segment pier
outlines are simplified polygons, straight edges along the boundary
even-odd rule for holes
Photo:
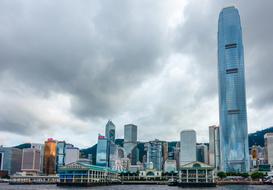
[[[59,186],[93,186],[108,185],[121,184],[121,181],[118,172],[109,168],[102,167],[88,164],[89,163],[75,162],[60,168],[59,178],[59,182],[56,184]]]
[[[11,176],[11,180],[10,178],[9,183],[11,185],[29,185],[34,184],[32,185],[39,184],[37,185],[46,184],[57,184],[59,180],[59,177],[57,176]]]

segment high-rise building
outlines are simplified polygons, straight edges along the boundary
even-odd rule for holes
[[[115,163],[117,159],[117,145],[115,143],[115,126],[113,122],[109,120],[106,125],[105,128],[105,137],[108,141],[108,145],[109,151],[108,149],[106,157],[108,158],[109,165],[107,165],[111,168],[115,168]]]
[[[69,164],[70,163],[77,162],[75,161],[79,160],[79,157],[80,153],[79,148],[75,147],[68,146],[68,148],[66,145],[65,152],[65,165]],[[91,158],[90,160],[92,160]]]
[[[202,162],[208,164],[208,146],[204,144],[199,144],[201,145],[197,145],[197,154],[196,152],[197,157],[197,161]]]
[[[57,144],[57,150],[56,165],[56,170],[58,173],[59,168],[65,165],[65,158],[66,142],[64,141],[58,141]]]
[[[162,153],[163,147],[162,148],[163,142],[158,140],[158,139],[153,140],[155,141],[150,141],[144,145],[147,150],[147,163],[153,163],[154,168],[159,171],[161,171],[163,166],[163,151]]]
[[[220,170],[220,140],[219,127],[214,125],[215,126],[209,126],[209,165],[213,166],[218,170]]]
[[[124,142],[127,143],[131,143],[129,142],[136,143],[137,141],[137,126],[133,124],[128,124],[124,126]]]
[[[182,166],[189,163],[196,161],[196,132],[193,130],[182,130],[180,134],[180,166]]]
[[[31,148],[36,149],[38,149],[40,152],[40,173],[43,173],[43,168],[44,164],[43,166],[44,158],[44,144],[36,143],[31,143]]]
[[[123,144],[125,151],[125,153],[126,157],[130,155],[131,155],[132,158],[132,153],[133,149],[137,146],[137,126],[132,124],[128,124],[124,126],[124,146]]]
[[[264,139],[265,153],[265,162],[271,165],[272,167],[273,165],[273,133],[267,133],[264,135]]]
[[[39,173],[40,173],[40,150],[35,148],[25,148],[27,149],[23,149],[22,158],[22,160],[21,171],[26,172],[29,174],[36,175]]]
[[[242,38],[242,33],[239,12],[234,6],[223,9],[219,15],[218,26],[218,69],[219,91],[219,105],[220,127],[220,138],[221,160],[221,169],[226,172],[249,172],[249,159],[248,142],[247,119],[245,87],[244,64],[244,56]]]
[[[177,166],[175,167],[179,168],[180,164],[180,142],[177,142],[175,147],[173,151],[174,151],[174,160],[176,160],[176,162]]]
[[[17,172],[21,171],[22,152],[22,150],[20,149],[9,147],[0,147],[0,171],[5,171],[10,175],[12,175],[16,173]]]
[[[56,174],[56,165],[57,147],[57,141],[56,141],[51,138],[49,138],[46,142],[45,140],[44,153],[44,172],[47,176],[48,175]]]
[[[112,141],[108,141],[109,151],[109,156],[108,154],[109,160],[109,167],[111,168],[115,168],[115,164],[117,159],[118,159],[118,145],[117,145]]]
[[[4,155],[4,153],[2,152],[0,152],[0,171],[4,170],[3,169]],[[1,145],[0,149],[3,148]]]
[[[108,154],[109,150],[109,145],[108,141],[109,142],[105,136],[99,135],[98,136],[97,148],[96,165],[106,167],[110,166],[109,165],[109,156],[108,158],[109,152]]]
[[[115,142],[115,126],[113,122],[109,120],[106,125],[105,128],[105,137],[110,141]]]
[[[165,163],[165,162],[168,158],[168,142],[163,142],[162,147],[163,145],[163,163]]]

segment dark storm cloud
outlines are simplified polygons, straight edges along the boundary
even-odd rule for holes
[[[2,43],[0,52],[1,72],[6,71],[33,87],[46,94],[52,91],[67,92],[72,95],[72,109],[75,113],[85,117],[104,116],[111,115],[120,108],[123,100],[129,95],[129,91],[136,87],[157,68],[159,57],[164,55],[165,45],[162,41],[164,29],[159,23],[158,17],[160,13],[158,9],[161,5],[156,4],[152,15],[145,6],[153,2],[143,4],[135,3],[128,3],[121,1],[97,1],[85,4],[81,2],[76,4],[69,2],[64,4],[59,2],[47,1],[42,3],[33,1],[28,3],[18,1],[12,3],[2,2],[0,20],[2,24],[2,31],[0,37]],[[147,28],[143,27],[144,21]]]
[[[70,123],[73,119],[78,119],[74,126],[81,126],[84,121],[91,121],[93,129],[97,126],[103,126],[102,121],[112,118],[117,118],[119,125],[129,122],[135,122],[145,127],[139,131],[146,137],[155,136],[164,138],[166,127],[171,128],[172,135],[176,137],[179,131],[186,128],[205,129],[207,125],[216,124],[218,119],[217,106],[217,30],[218,14],[223,7],[232,4],[239,8],[242,23],[245,52],[247,95],[251,101],[249,107],[254,110],[265,110],[272,107],[273,101],[272,73],[273,69],[271,50],[273,45],[273,28],[270,24],[272,1],[232,1],[228,4],[224,1],[189,1],[185,8],[181,7],[171,6],[171,1],[123,1],[119,0],[109,1],[104,0],[90,1],[34,1],[0,1],[0,78],[1,90],[1,107],[7,107],[10,112],[0,111],[0,130],[27,135],[38,129],[48,130],[51,125],[57,125],[48,113],[35,112],[40,106],[37,102],[51,98],[53,94],[62,94],[67,96],[69,100],[65,104],[65,115],[73,114],[72,119],[59,124]],[[169,19],[174,11],[182,15],[181,22],[176,21],[170,28]],[[31,97],[25,105],[23,99],[28,96],[39,99],[32,104]],[[15,89],[16,93],[9,89]],[[52,109],[50,105],[47,110]],[[176,3],[181,1],[172,1]]]
[[[250,106],[254,106],[254,108],[258,108],[262,106],[269,106],[273,104],[273,87],[271,84],[273,80],[272,70],[273,72],[273,58],[272,54],[273,44],[273,26],[269,24],[269,20],[272,16],[272,12],[273,2],[268,0],[263,2],[257,1],[232,1],[228,3],[226,1],[208,2],[205,4],[198,3],[192,0],[185,9],[185,17],[186,21],[177,28],[176,37],[174,41],[178,51],[192,56],[196,60],[193,64],[197,65],[196,69],[198,70],[199,78],[201,84],[199,91],[200,96],[197,96],[197,99],[208,96],[209,98],[217,93],[217,33],[218,15],[222,8],[227,6],[234,5],[238,8],[241,16],[245,54],[246,79],[247,89],[247,96],[254,99]]]

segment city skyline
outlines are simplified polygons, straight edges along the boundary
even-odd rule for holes
[[[111,119],[116,127],[116,138],[122,138],[124,124],[133,123],[138,126],[138,141],[150,141],[156,138],[168,141],[172,139],[179,141],[179,132],[190,128],[198,131],[197,142],[209,142],[208,126],[219,125],[218,114],[217,69],[217,27],[218,15],[222,8],[234,4],[240,11],[244,39],[245,55],[245,66],[249,132],[253,132],[273,125],[272,95],[273,91],[271,85],[273,68],[271,53],[273,28],[265,22],[271,15],[272,2],[266,0],[261,5],[258,0],[250,3],[234,1],[228,4],[221,2],[207,2],[201,5],[197,2],[183,1],[175,1],[171,4],[164,1],[150,2],[112,2],[96,1],[85,4],[81,1],[78,3],[50,2],[39,4],[34,1],[26,4],[18,2],[10,2],[2,1],[0,5],[0,23],[3,23],[0,32],[0,69],[1,73],[0,104],[3,108],[0,113],[0,144],[11,146],[26,142],[42,142],[49,137],[65,140],[83,148],[96,144],[98,133],[104,134],[106,122]]]

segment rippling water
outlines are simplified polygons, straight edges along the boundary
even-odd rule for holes
[[[187,188],[171,187],[164,185],[117,185],[111,186],[91,187],[86,187],[88,188],[82,187],[76,187],[78,188],[72,187],[66,188],[62,187],[58,187],[55,185],[16,185],[0,184],[0,190],[75,190],[73,189],[87,190],[91,189],[94,190],[179,190],[177,189],[182,190],[182,189],[187,190],[195,190],[199,188]],[[230,185],[228,186],[220,186],[213,188],[200,188],[203,190],[268,190],[273,189],[273,186],[263,185]]]

